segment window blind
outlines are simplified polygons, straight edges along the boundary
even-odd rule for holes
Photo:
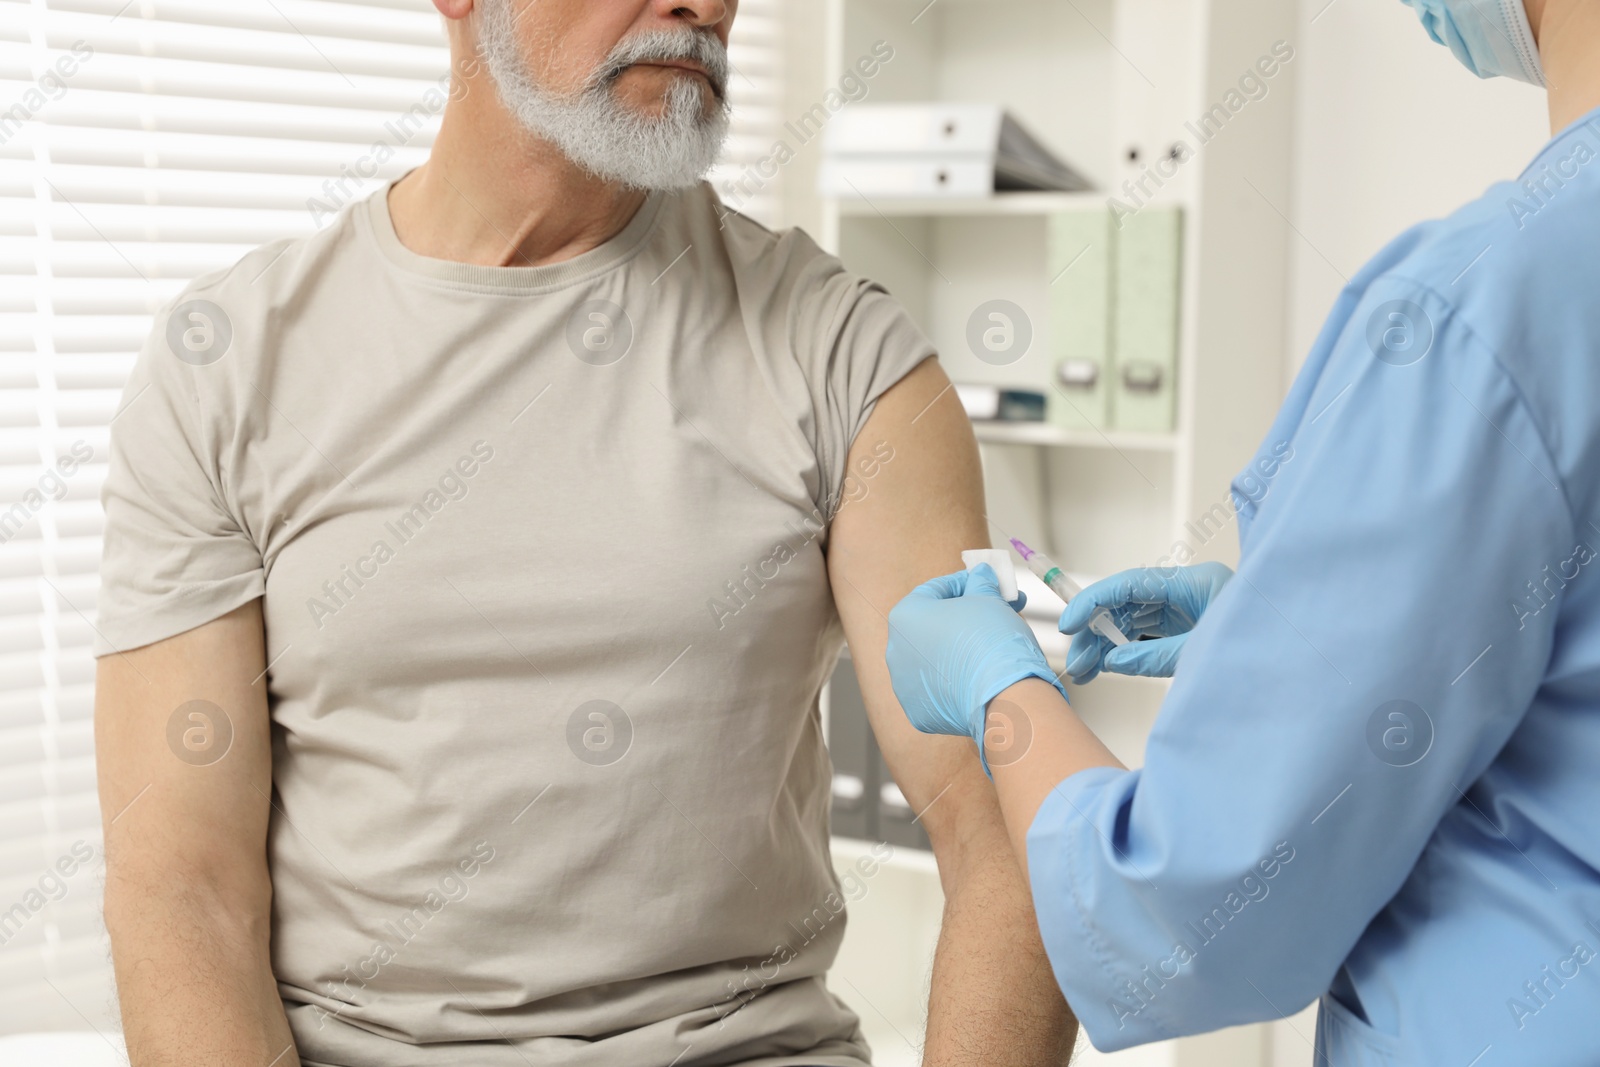
[[[194,276],[226,266],[260,243],[327,225],[340,208],[424,160],[440,122],[449,60],[440,20],[427,0],[0,0],[0,1032],[117,1027],[106,938],[99,915],[103,868],[92,750],[92,625],[102,522],[99,500],[112,421],[127,374],[158,310]],[[724,189],[768,153],[781,125],[780,0],[743,0],[730,49],[734,119],[727,149],[711,179]],[[771,224],[779,206],[777,181],[729,202]]]

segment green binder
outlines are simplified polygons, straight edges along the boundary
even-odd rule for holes
[[[1109,210],[1096,209],[1055,214],[1049,220],[1047,265],[1051,345],[1048,388],[1048,420],[1055,425],[1071,429],[1111,426],[1112,283],[1115,255],[1115,235]]]
[[[1121,431],[1170,432],[1175,427],[1182,228],[1182,210],[1148,208],[1123,218],[1116,239],[1113,345],[1111,384],[1115,427]]]

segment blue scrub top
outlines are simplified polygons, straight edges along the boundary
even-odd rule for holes
[[[1092,769],[1066,778],[1043,804],[1027,836],[1034,901],[1055,974],[1096,1048],[1107,1050],[1292,1014],[1320,996],[1318,1065],[1588,1066],[1600,1061],[1600,428],[1600,110],[1552,140],[1517,183],[1502,183],[1448,219],[1417,226],[1392,243],[1346,287],[1255,460],[1232,485],[1242,551],[1239,571],[1194,629],[1138,770]]]

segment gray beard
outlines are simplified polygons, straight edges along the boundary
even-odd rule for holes
[[[643,190],[669,190],[694,186],[718,159],[729,128],[729,108],[726,97],[728,62],[722,43],[705,30],[651,31],[624,38],[577,93],[566,97],[550,93],[533,81],[517,39],[512,0],[486,0],[479,4],[478,34],[487,68],[506,107],[527,130],[556,146],[574,164],[602,179]],[[674,78],[659,116],[642,116],[619,101],[614,92],[616,78],[634,62],[693,59],[708,70],[717,98],[709,113],[704,109],[699,79],[689,76]]]

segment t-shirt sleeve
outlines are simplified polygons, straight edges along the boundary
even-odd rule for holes
[[[813,391],[816,425],[812,429],[821,477],[819,507],[830,517],[841,498],[850,449],[878,399],[913,369],[937,352],[898,301],[877,283],[847,272],[833,257],[820,257],[812,269],[821,275],[809,293],[796,303],[795,350],[805,367]]]
[[[224,502],[215,439],[208,431],[224,416],[214,398],[224,394],[217,381],[227,370],[221,363],[198,367],[179,360],[166,345],[163,313],[137,359],[111,426],[109,468],[101,493],[105,519],[93,654],[97,657],[150,644],[206,623],[264,593],[264,568],[258,548]]]

